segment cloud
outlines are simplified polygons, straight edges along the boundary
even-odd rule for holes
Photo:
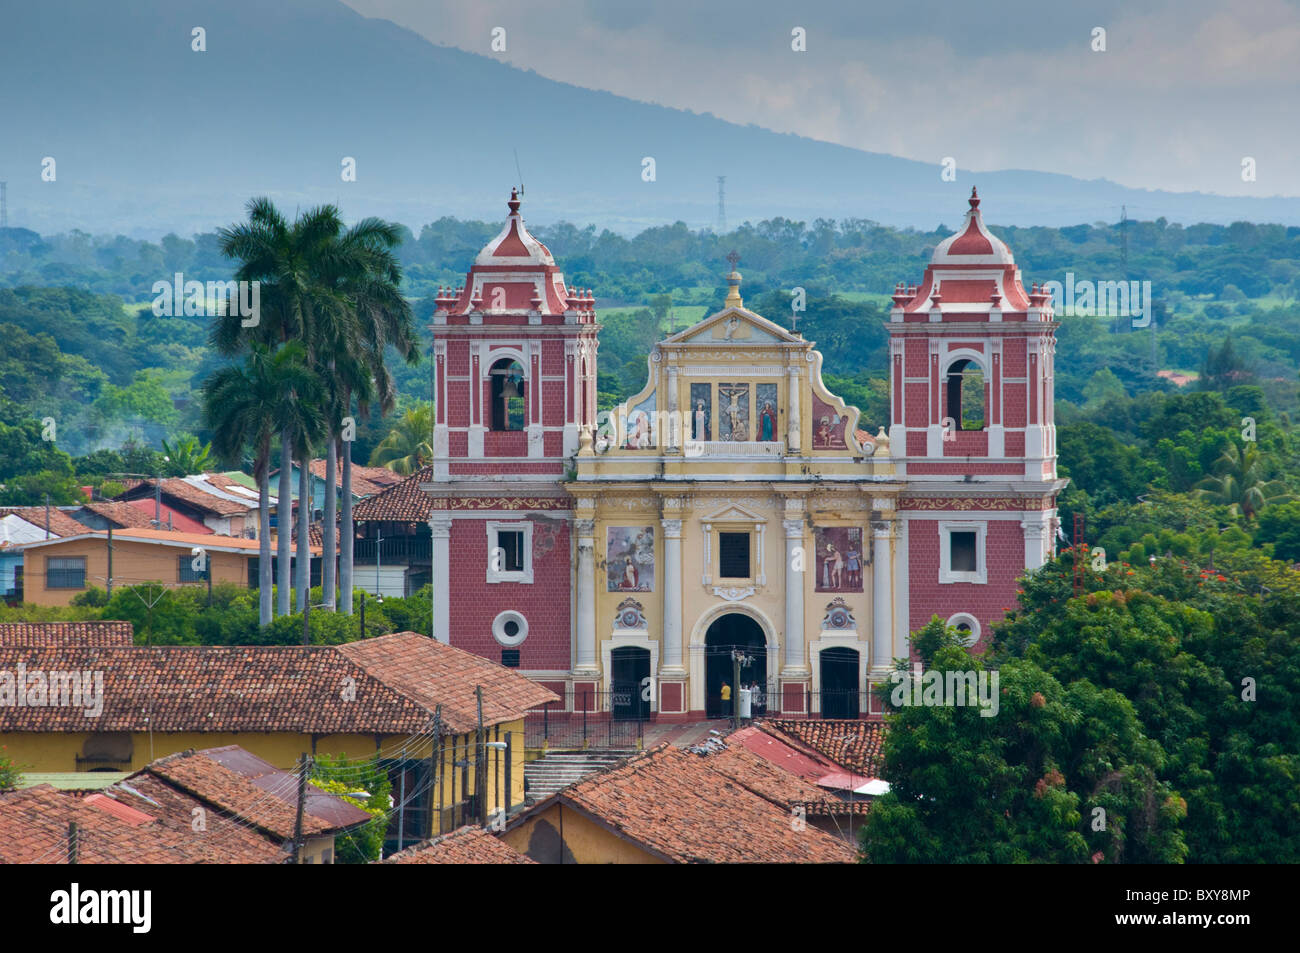
[[[936,163],[950,154],[965,171],[1018,168],[1111,179],[1127,186],[1254,195],[1297,194],[1300,178],[1300,130],[1285,119],[1300,90],[1300,12],[1288,0],[1165,0],[1138,10],[1118,0],[1094,0],[1085,8],[1021,0],[974,4],[919,0],[886,8],[862,4],[671,0],[617,5],[591,0],[553,0],[545,4],[484,0],[468,5],[441,0],[348,0],[363,15],[387,18],[436,42],[491,56],[564,82],[873,151]],[[1249,154],[1260,163],[1257,183],[1241,182],[1240,161]],[[494,55],[489,45],[492,26],[507,28],[508,50]],[[807,30],[807,52],[792,52],[789,37],[795,25]],[[1106,28],[1107,52],[1091,51],[1092,29]]]

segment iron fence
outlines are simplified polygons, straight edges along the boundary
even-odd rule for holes
[[[611,691],[567,689],[562,700],[527,712],[525,716],[525,745],[531,748],[640,748],[644,738],[644,725],[651,715],[649,698],[639,685],[620,686],[616,684]]]

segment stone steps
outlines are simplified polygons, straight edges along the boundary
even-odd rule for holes
[[[528,786],[528,800],[533,801],[542,800],[636,753],[634,749],[607,749],[598,751],[566,752],[553,752],[525,765],[525,776]]]

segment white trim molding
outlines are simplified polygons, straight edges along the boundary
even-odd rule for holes
[[[510,648],[516,647],[523,643],[528,634],[529,628],[526,618],[520,613],[514,610],[505,610],[495,617],[492,624],[492,633],[497,642],[503,646]],[[512,621],[516,626],[516,631],[513,636],[506,632],[505,626]]]
[[[968,648],[977,644],[981,634],[982,628],[978,619],[972,613],[960,612],[950,616],[945,625],[949,627],[955,627],[964,624],[969,628],[969,636],[961,640],[962,645]]]
[[[970,522],[940,521],[938,525],[940,553],[939,584],[964,583],[987,584],[987,557],[986,548],[987,522]],[[975,571],[954,571],[951,567],[951,535],[955,532],[976,532],[976,543],[975,547],[976,567]]]
[[[530,521],[507,521],[487,520],[485,524],[487,538],[488,558],[486,570],[486,583],[512,582],[529,584],[533,583],[532,534],[533,526]],[[521,571],[494,570],[492,555],[498,544],[497,531],[514,531],[523,533],[522,553],[523,567]]]

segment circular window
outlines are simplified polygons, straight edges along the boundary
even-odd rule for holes
[[[958,613],[947,620],[947,626],[952,627],[958,630],[960,643],[967,648],[975,645],[979,640],[981,629],[979,621],[972,615],[965,613]]]
[[[500,644],[510,647],[519,645],[526,639],[528,632],[528,622],[519,612],[508,610],[499,614],[492,623],[492,629],[494,637]]]

